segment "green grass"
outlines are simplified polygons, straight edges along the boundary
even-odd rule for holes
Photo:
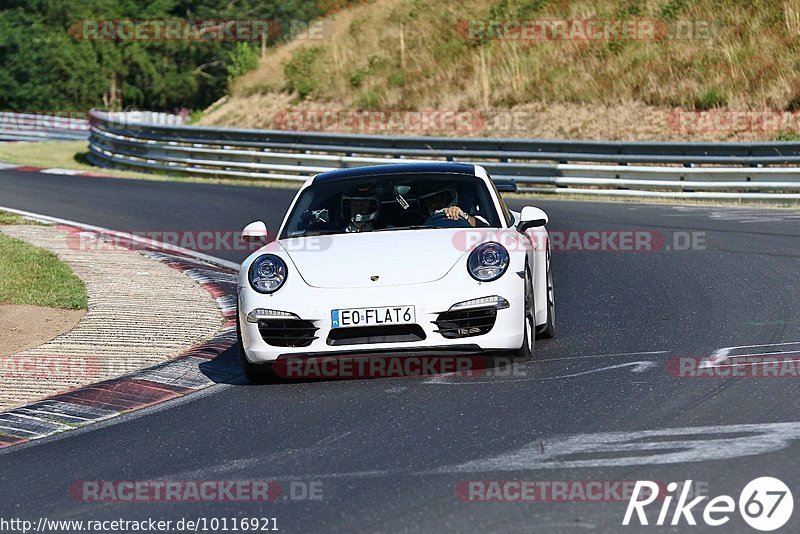
[[[305,48],[298,50],[293,54],[291,60],[284,66],[284,72],[290,89],[297,91],[300,99],[304,99],[316,90],[319,84],[319,79],[316,74],[315,70],[320,51],[316,46],[312,48]]]
[[[67,264],[58,259],[56,255],[0,233],[0,304],[25,304],[65,309],[86,309],[88,305],[87,291],[82,281],[75,276]],[[0,214],[0,220],[6,220],[7,214]]]
[[[0,211],[0,225],[11,225],[26,224],[29,222],[19,215],[14,214],[2,211]]]
[[[207,178],[203,177],[185,176],[163,173],[153,174],[149,173],[102,168],[91,165],[86,158],[88,152],[86,141],[67,142],[52,141],[50,142],[40,142],[0,143],[0,162],[6,162],[18,165],[32,166],[46,168],[59,168],[90,172],[114,178],[124,178],[160,181],[212,184],[240,185],[279,188],[298,189],[303,182],[290,182],[275,180],[251,179]]]
[[[706,111],[715,108],[727,106],[727,98],[717,90],[712,88],[704,92],[695,99],[694,106],[697,111]]]
[[[26,218],[20,215],[3,211],[0,211],[0,225],[46,225],[46,223]]]
[[[789,131],[779,131],[776,137],[776,141],[789,141],[793,142],[800,141],[800,136],[797,132]]]

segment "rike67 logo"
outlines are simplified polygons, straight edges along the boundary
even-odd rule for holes
[[[706,525],[714,527],[725,525],[735,513],[738,505],[738,512],[749,526],[760,531],[773,531],[785,525],[791,517],[794,503],[791,491],[781,480],[770,477],[760,477],[749,482],[740,493],[737,503],[732,496],[722,495],[710,499],[701,505],[709,496],[699,496],[689,500],[692,481],[688,479],[681,487],[675,482],[668,483],[666,495],[660,495],[658,483],[650,481],[637,481],[621,524],[628,526],[634,518],[634,512],[639,525],[650,525],[644,508],[663,497],[657,519],[653,524],[659,526],[668,525],[697,525],[696,512]],[[670,517],[671,504],[676,496],[678,497],[676,505]]]

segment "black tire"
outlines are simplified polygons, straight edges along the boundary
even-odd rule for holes
[[[548,249],[546,265],[547,271],[546,277],[547,287],[547,322],[538,329],[537,334],[537,338],[542,339],[550,339],[555,337],[555,307],[554,286],[552,277],[552,273],[550,257],[550,252]]]
[[[237,334],[237,345],[241,367],[246,378],[251,382],[258,384],[262,384],[271,381],[274,377],[272,364],[254,364],[248,361],[246,357],[241,334],[241,328],[239,322],[239,315],[237,306],[236,326]]]
[[[533,286],[530,276],[530,272],[526,268],[525,277],[525,305],[524,303],[525,312],[523,326],[524,335],[522,345],[516,352],[516,358],[524,360],[531,360],[533,356],[535,344],[535,308]]]

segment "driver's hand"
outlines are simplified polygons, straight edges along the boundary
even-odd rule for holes
[[[449,206],[443,209],[444,214],[451,220],[466,219],[467,217],[466,213],[458,206]]]

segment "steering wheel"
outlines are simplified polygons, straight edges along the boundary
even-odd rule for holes
[[[472,227],[467,220],[460,218],[455,220],[449,219],[443,211],[437,211],[425,220],[424,224],[427,225],[443,228],[470,228]]]

